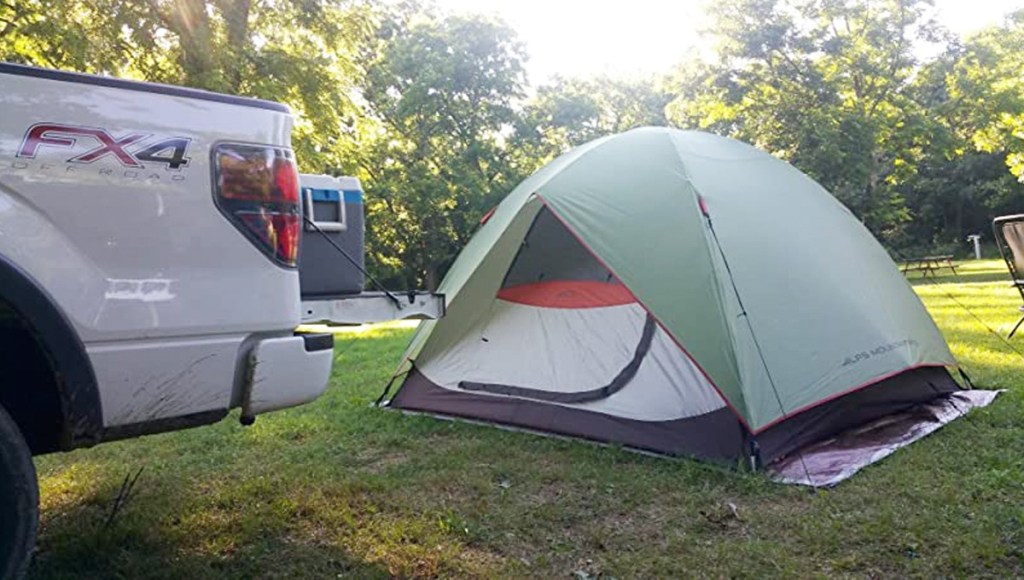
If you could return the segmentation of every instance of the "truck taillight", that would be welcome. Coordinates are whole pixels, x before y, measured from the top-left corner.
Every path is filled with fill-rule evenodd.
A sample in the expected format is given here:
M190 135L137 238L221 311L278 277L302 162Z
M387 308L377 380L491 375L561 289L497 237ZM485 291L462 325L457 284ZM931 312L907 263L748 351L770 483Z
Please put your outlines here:
M217 205L235 226L258 247L282 265L293 267L297 264L301 215L299 209L299 179L292 153L289 149L239 144L221 144L214 151L215 193Z

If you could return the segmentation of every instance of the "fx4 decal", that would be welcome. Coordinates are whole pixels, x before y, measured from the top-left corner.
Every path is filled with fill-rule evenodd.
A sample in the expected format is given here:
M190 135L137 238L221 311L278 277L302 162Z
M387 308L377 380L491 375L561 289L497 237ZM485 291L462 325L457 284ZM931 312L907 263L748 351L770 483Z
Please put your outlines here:
M135 168L145 168L142 162L163 163L170 169L178 169L188 165L189 159L186 155L191 139L183 137L149 139L154 135L146 133L129 133L116 138L103 129L51 123L39 123L32 126L27 130L16 156L22 158L35 159L40 149L46 147L68 149L75 149L81 139L92 148L66 159L67 163L89 164L107 157L115 157L124 167ZM135 151L128 151L127 147L136 146Z

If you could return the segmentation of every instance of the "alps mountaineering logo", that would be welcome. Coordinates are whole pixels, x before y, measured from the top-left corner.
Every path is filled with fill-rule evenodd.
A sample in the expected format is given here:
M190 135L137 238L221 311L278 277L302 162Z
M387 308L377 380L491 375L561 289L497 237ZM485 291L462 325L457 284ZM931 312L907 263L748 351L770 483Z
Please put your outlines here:
M183 181L185 177L178 172L189 165L188 149L191 143L191 138L177 136L171 137L142 132L128 132L116 135L104 129L57 123L37 123L28 128L16 153L16 160L10 163L9 170L48 173L56 172L74 173L80 168L104 161L109 162L97 164L98 174L114 178Z
M877 346L869 350L849 355L845 359L842 366L846 366L862 362L871 358L883 355L899 348L904 347L912 348L919 344L916 340L908 338L903 340Z

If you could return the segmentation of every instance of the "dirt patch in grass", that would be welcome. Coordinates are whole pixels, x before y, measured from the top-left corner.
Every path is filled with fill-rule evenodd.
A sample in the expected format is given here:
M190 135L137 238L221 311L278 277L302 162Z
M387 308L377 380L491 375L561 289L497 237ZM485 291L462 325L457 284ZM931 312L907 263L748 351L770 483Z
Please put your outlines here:
M367 473L376 474L382 474L409 461L409 456L407 452L389 450L384 452L374 451L369 451L357 454L354 461L357 470Z

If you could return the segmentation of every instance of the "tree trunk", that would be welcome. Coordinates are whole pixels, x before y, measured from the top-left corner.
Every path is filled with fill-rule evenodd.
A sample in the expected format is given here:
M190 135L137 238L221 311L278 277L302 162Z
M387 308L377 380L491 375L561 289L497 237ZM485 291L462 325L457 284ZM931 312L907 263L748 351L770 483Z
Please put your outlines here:
M227 50L233 57L230 62L224 63L224 67L228 72L227 76L229 80L231 92L240 92L242 82L242 71L245 65L246 51L249 41L249 18L252 4L252 0L220 0L217 4L226 23L228 44Z
M954 229L957 240L964 237L964 228L963 224L964 220L964 212L966 201L966 196L962 191L961 195L957 196L957 200L955 216L955 224Z
M5 2L0 2L0 17L0 24L4 24L0 29L0 38L4 37L15 30L18 21L22 19L22 15L19 11L17 5L9 4Z
M425 277L426 290L432 292L436 290L440 282L438 269L436 265L429 265L426 270Z
M169 13L161 14L168 28L178 36L181 53L179 61L185 74L185 85L212 90L221 90L223 83L216 71L215 56L216 52L213 43L211 24L207 13L205 0L177 0L170 5Z

